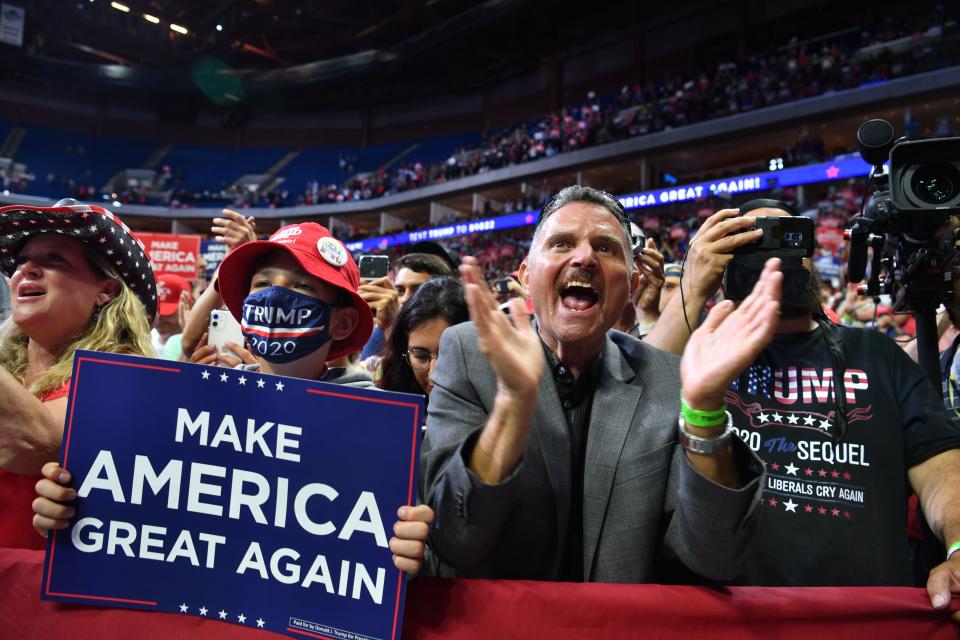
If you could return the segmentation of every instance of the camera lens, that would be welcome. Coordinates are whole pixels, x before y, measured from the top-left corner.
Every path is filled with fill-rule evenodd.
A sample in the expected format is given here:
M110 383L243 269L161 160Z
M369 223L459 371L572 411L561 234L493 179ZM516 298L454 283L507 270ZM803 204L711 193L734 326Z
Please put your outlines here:
M218 326L218 322L214 321L212 324L213 327L217 327Z
M960 185L960 172L955 165L944 164L925 165L918 168L913 175L911 182L911 187L917 198L926 203L936 205L943 204L952 200L957 196Z

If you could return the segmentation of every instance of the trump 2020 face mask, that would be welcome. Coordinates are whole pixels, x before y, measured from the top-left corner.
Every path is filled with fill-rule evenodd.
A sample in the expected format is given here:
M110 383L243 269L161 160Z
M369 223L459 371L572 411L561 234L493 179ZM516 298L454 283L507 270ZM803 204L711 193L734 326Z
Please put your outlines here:
M282 287L275 286L250 294L244 301L241 328L253 354L270 362L279 364L288 363L312 354L330 341L329 326L333 306L323 301Z

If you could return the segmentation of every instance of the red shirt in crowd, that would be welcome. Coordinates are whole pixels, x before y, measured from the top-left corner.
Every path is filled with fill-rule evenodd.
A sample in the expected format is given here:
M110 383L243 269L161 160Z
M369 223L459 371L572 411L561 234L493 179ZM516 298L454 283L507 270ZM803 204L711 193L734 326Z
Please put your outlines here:
M36 496L35 485L42 475L22 475L0 470L0 548L24 548L41 550L45 548L45 540L32 527L32 503ZM44 402L67 396L70 387L68 382L40 399Z

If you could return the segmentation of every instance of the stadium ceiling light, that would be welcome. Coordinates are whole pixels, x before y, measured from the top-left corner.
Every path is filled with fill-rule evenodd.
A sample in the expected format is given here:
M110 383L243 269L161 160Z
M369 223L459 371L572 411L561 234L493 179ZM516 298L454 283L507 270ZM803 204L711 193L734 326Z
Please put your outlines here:
M217 24L216 27L216 31L221 32L223 31L223 27L221 24Z
M159 24L160 20L158 17L148 14L143 14L144 19L154 24Z
M117 10L127 13L130 11L129 7L125 5L118 2L111 2L111 7Z
M170 29L174 31L184 35L188 34L188 30L186 28L176 24L170 24Z

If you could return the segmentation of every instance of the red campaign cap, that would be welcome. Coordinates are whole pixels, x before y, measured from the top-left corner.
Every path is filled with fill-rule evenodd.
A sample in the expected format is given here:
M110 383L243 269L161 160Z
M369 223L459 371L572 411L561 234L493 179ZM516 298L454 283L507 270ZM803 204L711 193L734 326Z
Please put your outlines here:
M305 272L348 293L359 318L358 326L348 339L338 342L331 349L328 359L332 360L361 350L370 338L373 328L373 316L368 304L358 295L357 290L360 283L359 271L352 257L341 242L333 237L325 227L317 223L308 222L286 226L280 229L267 240L245 243L227 255L219 269L218 287L223 301L237 320L241 321L243 302L249 293L254 263L262 256L278 250L284 250L294 258Z
M159 316L167 316L176 313L179 308L180 297L183 291L191 292L192 288L189 282L181 276L174 274L161 273L156 276L157 286L157 294L159 305Z

